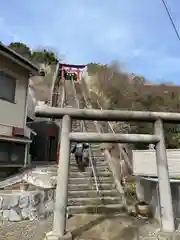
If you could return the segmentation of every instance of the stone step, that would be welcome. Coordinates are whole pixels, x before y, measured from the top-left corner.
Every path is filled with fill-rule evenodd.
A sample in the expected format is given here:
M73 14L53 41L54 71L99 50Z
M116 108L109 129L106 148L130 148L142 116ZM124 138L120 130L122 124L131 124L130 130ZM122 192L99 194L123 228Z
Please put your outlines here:
M98 143L99 144L93 143L89 143L90 146L95 149L100 149L100 144ZM71 146L74 146L75 142L73 142L72 141ZM82 134L82 131L78 131L81 132ZM77 132L77 131L76 130L76 132Z
M73 205L77 206L86 205L98 205L105 204L103 205L110 204L117 204L121 202L122 200L122 196L118 196L106 197L106 196L102 198L101 199L99 195L98 197L94 197L90 198L90 197L69 198L68 199L68 205L72 206Z
M77 197L83 198L86 197L99 197L99 192L98 194L96 190L81 190L79 191L69 191L68 193L68 197L76 198ZM116 189L112 189L110 190L104 190L100 191L101 196L119 196L120 194Z
M72 132L83 132L80 126L75 127L77 126L73 126L72 128ZM95 130L97 129L90 128L86 128L85 132L94 133L98 132Z
M102 161L95 161L94 159L93 164L94 168L98 168L96 169L100 168L98 167L109 168L108 164L106 162ZM70 163L70 168L73 167L73 168L77 167L76 161L75 160L71 160ZM88 165L86 169L90 167L91 167L91 163L89 163L89 167Z
M104 159L104 156L103 156L101 151L100 150L96 151L98 150L94 151L92 149L93 155L93 156L97 158Z
M92 155L96 158L100 160L104 160L105 158L100 151L93 151L93 148L92 151ZM75 159L75 155L73 154L71 154L71 158L74 159Z
M100 165L107 165L108 167L108 163L107 162L106 163L104 159L94 158L92 158L93 164ZM76 164L76 160L72 158L70 160L70 164Z
M92 155L100 158L104 159L104 156L103 156L101 151L99 150L93 150L92 148Z
M108 167L107 163L103 162L98 162L94 164L93 163L94 169L98 169L97 170L101 168L105 169L109 169L109 165ZM73 169L77 169L77 165L75 161L73 162L71 162L70 165L70 169L73 168ZM88 171L89 167L88 165L88 168L87 166L85 170ZM91 164L90 167L91 169Z
M68 209L68 213L73 215L76 214L93 214L91 213L104 214L121 213L125 212L126 210L124 206L125 205L120 204L116 204L106 205L101 204L102 205L95 205L77 206L69 206Z
M90 126L91 125L86 125L86 131L89 132L97 132L97 131L96 127L92 125Z
M41 172L49 174L51 173L56 175L57 173L58 166L56 165L49 166L47 165L35 167L32 171L35 172ZM83 173L79 172L79 170L76 163L72 164L70 166L69 172L70 170L70 175L75 176L76 174L84 176L89 176L90 171L92 171L92 168L88 166ZM112 173L110 171L108 166L106 165L97 165L99 166L94 166L94 168L97 173L97 175L101 175L106 176Z
M74 178L78 177L76 178L81 177L89 177L91 173L87 171L85 172L77 172L79 171L75 172L71 172L70 170L69 176L72 178ZM112 177L112 173L109 171L99 171L97 172L96 172L99 178L100 177Z
M90 123L89 120L85 120L84 122L86 125L87 126L91 127L95 127L95 125L93 121L92 122L92 119ZM75 120L74 119L73 124L78 124L78 121L80 120Z
M90 144L91 148L95 150L100 150L100 145L96 145Z
M100 150L100 144L95 144L91 143L90 146L92 149L96 150ZM71 146L74 146L75 142L74 144L73 142Z
M110 171L108 166L107 165L103 166L99 165L100 166L96 166L95 169L98 173L101 172L107 171L108 173ZM70 165L70 172L79 172L79 170L76 164L73 166L74 165ZM87 167L86 170L88 172L93 169L91 167Z
M88 128L87 127L86 132L92 133L96 133L98 131L96 129L92 128Z
M99 147L101 146L101 143L91 143L92 146Z
M89 190L96 190L96 185L94 184L88 183L90 184L85 183L75 184L76 183L72 183L68 185L69 192L70 191L74 191ZM115 184L113 183L100 183L102 184L98 185L99 189L106 190L110 190L115 189Z
M105 161L104 157L100 156L95 156L94 153L94 151L91 159L93 160L93 164L95 161L95 163L99 163L100 164L104 162ZM76 163L76 161L75 156L71 156L70 161L70 163Z
M96 164L102 164L104 162L104 158L101 157L95 157L93 158L93 163L96 163ZM70 159L70 163L73 163L73 164L76 163L76 161L74 156L71 157L71 159ZM93 153L94 154L94 153ZM94 156L94 155L93 156Z
M91 123L86 123L87 128L92 129L95 131L97 131L96 128L95 124L93 122Z
M71 178L70 176L69 181L70 185L71 183L78 184L84 183L95 182L95 181L94 177L81 177ZM114 181L112 177L97 177L97 182L100 183L113 183L113 181Z
M93 152L98 153L100 157L104 157L102 154L100 147L90 147L90 148ZM74 145L73 143L71 146L71 150Z

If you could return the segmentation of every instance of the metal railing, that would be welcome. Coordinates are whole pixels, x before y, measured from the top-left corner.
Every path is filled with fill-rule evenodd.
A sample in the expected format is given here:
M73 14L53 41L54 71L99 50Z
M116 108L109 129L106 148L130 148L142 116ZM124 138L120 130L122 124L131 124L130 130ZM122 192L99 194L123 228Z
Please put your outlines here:
M108 163L109 166L112 172L114 180L114 182L118 191L122 194L124 194L123 186L122 186L121 181L122 171L120 174L120 177L118 173L117 173L120 168L120 172L121 170L121 165L119 161L119 166L118 168L117 163L115 167L114 165L113 167L112 158L110 154L108 150L107 152L105 148L104 150L105 158L107 159ZM95 126L98 133L104 133L104 130L100 124L95 120L96 121L93 121ZM90 101L83 92L84 99L87 105L92 109L92 106ZM115 134L115 133L112 126L111 125L109 121L108 124L110 128L112 133ZM125 204L126 200L123 196L123 201ZM101 109L102 111L102 108Z
M127 165L128 168L131 173L133 172L132 164L131 164L127 153L126 153L121 145L122 144L118 144L119 151L121 160L123 159ZM108 126L110 130L114 135L115 133L115 132L112 125L108 120L107 122ZM100 109L103 110L103 109L100 104L98 100L96 101Z
M93 161L93 152L91 146L89 148L89 166L92 171L90 174L90 177L93 176L95 181L96 190L99 194L100 192L100 191L97 178L95 169ZM77 93L74 81L72 80L71 79L74 95L74 96L76 103L77 107L80 108L80 104L77 96ZM80 122L80 126L83 132L85 132L87 129L87 127L84 121L81 120Z
M133 172L132 165L129 158L128 154L126 153L121 145L122 144L118 144L119 151L120 155L120 159L123 159L125 162L127 166L129 174ZM104 130L102 126L96 121L94 121L94 123L96 126L97 131L99 132L103 131L104 133ZM115 133L115 132L112 125L109 121L107 121L109 131L110 130L114 135ZM88 103L89 108L93 108L91 103L85 95L86 106L87 104ZM104 110L101 106L99 101L98 100L97 98L96 102L99 107L102 111ZM88 89L87 82L83 80L83 84L85 84L85 88Z
M86 95L85 96L83 89L82 91L82 95L84 99L85 103L85 104L87 107L88 108L92 109L92 106ZM98 123L97 121L93 121L94 124L97 132L100 133L101 133L101 128Z

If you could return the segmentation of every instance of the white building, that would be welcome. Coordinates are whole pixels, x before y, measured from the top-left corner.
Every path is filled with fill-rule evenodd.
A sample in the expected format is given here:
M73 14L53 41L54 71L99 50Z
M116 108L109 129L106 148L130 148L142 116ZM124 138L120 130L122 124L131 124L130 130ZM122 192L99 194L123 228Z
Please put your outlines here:
M0 166L19 166L24 165L24 162L27 157L27 145L31 142L30 137L30 129L26 128L28 95L29 77L38 74L38 68L33 64L12 50L0 44L0 113Z

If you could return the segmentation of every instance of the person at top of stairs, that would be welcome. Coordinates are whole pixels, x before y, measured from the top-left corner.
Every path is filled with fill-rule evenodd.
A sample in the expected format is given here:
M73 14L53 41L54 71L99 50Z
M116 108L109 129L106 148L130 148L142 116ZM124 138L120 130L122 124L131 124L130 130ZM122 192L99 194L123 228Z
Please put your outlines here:
M89 161L89 154L88 150L89 148L89 144L87 143L76 143L73 147L71 151L71 153L75 155L76 162L80 171L85 171L85 167L88 165Z

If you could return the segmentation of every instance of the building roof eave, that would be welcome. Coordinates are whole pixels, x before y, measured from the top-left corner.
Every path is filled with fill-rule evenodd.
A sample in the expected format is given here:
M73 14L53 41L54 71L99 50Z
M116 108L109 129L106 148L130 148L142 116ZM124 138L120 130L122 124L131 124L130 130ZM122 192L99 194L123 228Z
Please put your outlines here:
M24 57L17 53L13 50L7 47L0 43L0 54L10 59L14 62L18 64L19 65L20 65L26 69L34 75L40 74L39 73L39 68L33 63Z

